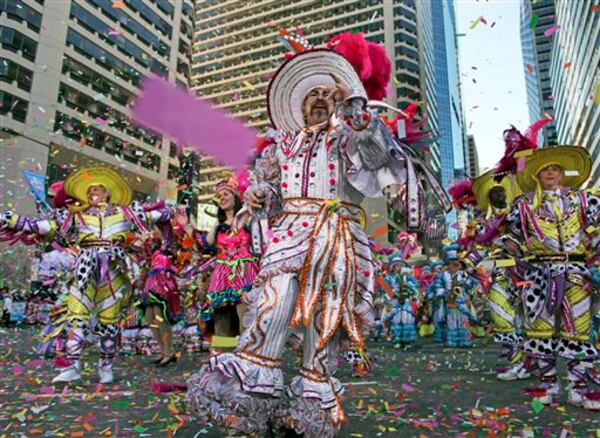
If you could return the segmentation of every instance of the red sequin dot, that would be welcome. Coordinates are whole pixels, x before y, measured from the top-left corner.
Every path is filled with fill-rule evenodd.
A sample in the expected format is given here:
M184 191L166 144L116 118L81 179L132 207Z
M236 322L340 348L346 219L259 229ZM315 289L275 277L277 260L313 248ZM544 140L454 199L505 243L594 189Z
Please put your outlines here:
M362 116L362 119L366 121L366 119L367 121L370 117L368 113L364 113Z
M275 243L277 243L281 240L277 237L275 237L271 240Z
M301 174L297 173L293 176L295 176L295 178L299 178L300 175Z
M290 167L286 164L285 164L282 166L283 170L287 171L289 168Z
M293 237L294 232L292 230L288 230L287 233L287 235L291 237L292 235Z
M330 178L329 180L329 184L331 185L335 185L336 181L335 178Z
M352 125L352 121L350 119L346 121L347 125L350 126Z
M335 169L335 165L334 163L330 163L329 162L328 167L330 170L334 170Z
M285 181L281 183L281 186L285 188L288 187L287 181L286 183Z
M303 223L302 221L302 226L305 227L305 228L309 226L309 223L305 221Z
M364 271L364 276L366 277L370 277L370 274L372 274L368 271Z
M315 175L315 172L311 172L310 175L310 177L315 177L316 173Z

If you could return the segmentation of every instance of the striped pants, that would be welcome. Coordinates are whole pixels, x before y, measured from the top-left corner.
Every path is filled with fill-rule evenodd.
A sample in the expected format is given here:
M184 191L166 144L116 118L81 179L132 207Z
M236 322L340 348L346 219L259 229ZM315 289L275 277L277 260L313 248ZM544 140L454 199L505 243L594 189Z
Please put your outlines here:
M117 269L112 266L108 275L110 280L101 281L96 278L91 280L83 290L75 284L71 287L67 303L67 324L68 330L66 346L66 355L68 359L76 360L80 358L86 337L90 329L89 325L92 312L96 314L97 324L96 331L100 338L101 357L106 360L112 360L117 352L117 342L120 329L119 324L122 310L126 308L130 300L132 288L129 278Z

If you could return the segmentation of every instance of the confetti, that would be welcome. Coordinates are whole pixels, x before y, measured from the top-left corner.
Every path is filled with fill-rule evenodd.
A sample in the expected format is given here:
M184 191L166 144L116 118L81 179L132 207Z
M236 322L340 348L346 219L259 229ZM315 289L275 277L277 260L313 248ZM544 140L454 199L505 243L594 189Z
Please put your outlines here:
M544 35L547 37L551 36L552 35L558 31L560 29L560 25L553 25L544 31Z

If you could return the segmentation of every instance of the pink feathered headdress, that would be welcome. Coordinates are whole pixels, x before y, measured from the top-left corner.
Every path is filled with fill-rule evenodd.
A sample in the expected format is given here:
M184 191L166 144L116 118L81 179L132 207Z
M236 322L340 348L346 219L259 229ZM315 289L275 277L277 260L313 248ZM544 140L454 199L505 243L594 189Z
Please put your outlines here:
M386 97L387 93L386 89L391 77L391 63L384 46L367 40L362 33L356 33L344 32L335 36L327 43L327 47L332 49L346 58L354 68L359 76L370 100L381 100Z
M67 195L64 189L64 181L56 181L49 186L50 191L54 192L54 196L52 200L52 203L55 208L66 208L68 204L69 204L75 201Z
M553 120L549 118L545 118L536 121L532 125L528 127L524 134L523 134L511 124L511 128L504 131L503 135L505 146L505 154L497 164L495 174L495 180L499 182L509 173L516 173L517 169L517 160L514 158L516 153L527 150L533 150L537 149L537 140L539 131L547 124Z
M467 179L460 181L448 189L448 192L452 198L454 206L458 209L460 208L464 208L469 205L476 205L476 198L472 186L472 179Z

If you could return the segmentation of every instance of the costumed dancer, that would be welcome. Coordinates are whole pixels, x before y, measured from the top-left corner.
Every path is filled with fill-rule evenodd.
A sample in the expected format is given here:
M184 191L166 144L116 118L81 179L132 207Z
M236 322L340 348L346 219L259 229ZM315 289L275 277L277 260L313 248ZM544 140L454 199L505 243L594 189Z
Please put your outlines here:
M600 384L600 379L593 365L599 355L590 338L593 290L591 273L585 262L593 255L591 243L600 221L600 197L578 189L589 177L591 170L591 159L587 149L577 146L559 146L535 150L525 157L524 169L517 174L518 183L525 194L518 198L507 218L508 232L504 237L506 250L517 256L524 273L525 284L521 292L525 308L525 354L536 359L540 370L540 386L529 391L534 398L545 404L552 403L561 392L556 365L557 355L567 359L568 403L592 410L600 410L600 392L589 389L587 383Z
M430 286L425 292L425 296L428 306L428 313L430 316L434 326L434 330L433 334L434 342L441 343L445 343L447 332L447 324L446 317L447 313L446 298L445 292L443 288L442 277L444 262L441 260L437 260L432 263L432 268L435 276Z
M113 360L117 352L117 343L122 309L126 308L131 294L131 287L129 259L120 244L133 226L138 232L145 232L147 223L168 220L171 216L170 210L163 209L146 212L136 204L129 205L132 200L132 190L123 178L112 170L101 165L78 169L65 180L64 187L66 194L77 201L77 205L71 204L68 210L57 211L54 219L41 219L26 217L9 211L0 215L0 229L5 234L38 235L53 239L57 236L80 247L75 270L76 279L70 289L67 304L68 310L64 320L68 330L66 346L66 358L72 362L52 382L68 382L80 379L81 364L80 360L92 312L96 311L98 321L96 330L100 337L101 355L98 365L100 383L109 383L113 381Z
M364 196L382 196L384 186L406 182L406 164L402 158L403 153L387 126L366 106L367 94L358 73L345 57L331 49L306 49L289 58L271 79L267 104L272 123L279 130L268 135L272 141L256 164L254 184L247 191L248 205L254 213L252 225L253 250L265 252L251 297L253 303L248 313L249 324L240 339L235 352L213 356L199 372L188 380L188 401L197 415L231 432L260 436L267 433L269 424L292 429L308 437L327 437L336 434L345 418L338 399L343 389L340 381L330 376L329 345L344 333L357 348L364 348L363 336L372 322L371 308L374 285L374 265L367 239L362 228L365 213L359 206ZM281 359L289 327L304 330L302 367L289 385L284 386ZM364 41L362 35L345 34L349 38L358 39L363 52L370 68L361 74L366 81L372 74L385 76L379 83L381 93L390 78L389 61L382 46ZM347 43L336 38L337 51ZM267 215L270 220L270 230L265 230ZM414 199L413 214L419 210ZM373 66L370 61L376 57L378 64ZM413 215L417 227L419 219Z
M436 296L443 297L446 312L445 316L446 334L445 345L449 347L463 347L468 348L472 347L472 343L471 334L469 328L471 322L477 321L476 315L469 298L470 293L474 289L476 285L473 278L466 273L466 266L463 260L458 255L459 246L455 244L444 247L445 255L445 268L442 272L438 283L436 286Z
M206 296L200 312L201 319L206 322L213 319L214 325L214 332L216 336L228 337L237 336L243 332L243 318L248 302L247 295L250 291L258 271L258 257L251 252L251 238L249 226L238 222L234 224L235 215L243 208L241 202L244 191L247 186L245 177L240 174L238 179L233 177L218 184L215 195L218 203L218 223L208 235L195 233L196 238L201 247L201 251L206 251L213 247L217 250L214 269L211 275ZM244 183L239 185L238 180Z
M391 334L391 340L395 348L405 347L415 342L417 338L416 325L416 316L418 308L418 303L417 299L419 286L418 283L412 274L412 270L405 261L402 253L397 252L391 255L389 259L389 266L390 272L386 277L386 281L390 286L394 296L389 297L386 294L388 310L384 314L382 318L386 326L389 327Z
M177 360L173 344L172 325L178 322L181 310L179 292L176 275L178 270L173 260L168 246L171 242L167 239L161 239L157 235L145 240L144 245L149 264L148 271L145 276L143 291L136 305L143 313L143 320L149 326L153 337L160 349L159 357L153 361L157 366L163 367Z
M494 335L494 341L502 346L503 354L508 360L509 366L500 369L496 376L499 380L510 381L530 378L532 362L524 360L522 348L523 341L522 330L522 305L517 290L517 285L522 280L515 263L498 244L497 239L503 232L505 216L510 212L510 205L520 192L514 177L504 177L500 183L495 182L496 169L484 173L473 181L473 189L481 214L479 220L475 242L489 252L482 260L483 251L473 251L469 254L473 261L486 267L490 275L487 305L490 310ZM506 138L513 135L512 129L504 133Z

